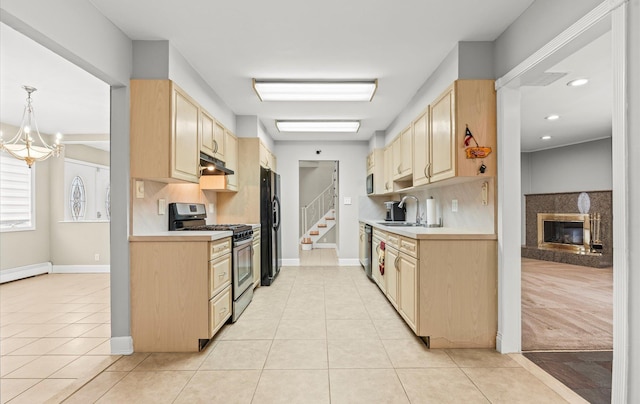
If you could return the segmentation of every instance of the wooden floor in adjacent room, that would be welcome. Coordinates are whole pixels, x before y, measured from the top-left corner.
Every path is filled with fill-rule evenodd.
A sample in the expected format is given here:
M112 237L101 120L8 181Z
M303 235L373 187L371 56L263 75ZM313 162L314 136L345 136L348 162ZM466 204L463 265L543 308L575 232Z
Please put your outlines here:
M576 351L599 350L611 350L613 346L613 268L595 268L522 258L522 351L548 351L563 350Z

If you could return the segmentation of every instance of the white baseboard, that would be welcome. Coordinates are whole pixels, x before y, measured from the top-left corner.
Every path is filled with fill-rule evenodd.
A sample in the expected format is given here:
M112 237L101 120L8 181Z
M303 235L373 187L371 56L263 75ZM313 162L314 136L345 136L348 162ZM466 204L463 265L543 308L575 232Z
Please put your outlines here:
M52 273L110 273L110 265L53 265Z
M503 352L502 347L502 336L501 332L497 332L496 337L496 351L504 354L506 352Z
M282 266L300 266L300 260L298 259L282 259Z
M111 337L110 341L111 351L111 355L131 355L133 352L133 341L131 336L126 336L124 337Z
M52 266L51 262L45 262L43 263L33 264L4 270L0 271L0 283L3 283L21 279L33 276L52 272Z
M337 261L339 261L339 266L361 266L360 262L358 258L350 258L352 259L345 258L341 258Z

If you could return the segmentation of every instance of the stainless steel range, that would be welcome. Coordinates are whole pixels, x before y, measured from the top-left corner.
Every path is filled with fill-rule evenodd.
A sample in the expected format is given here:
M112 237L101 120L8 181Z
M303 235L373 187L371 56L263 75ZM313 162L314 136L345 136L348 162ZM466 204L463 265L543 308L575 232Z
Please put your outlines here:
M205 204L169 203L169 231L231 231L233 235L232 262L232 276L233 306L232 321L235 322L252 300L253 292L253 249L252 245L253 231L251 226L244 224L222 224L206 225L206 213Z

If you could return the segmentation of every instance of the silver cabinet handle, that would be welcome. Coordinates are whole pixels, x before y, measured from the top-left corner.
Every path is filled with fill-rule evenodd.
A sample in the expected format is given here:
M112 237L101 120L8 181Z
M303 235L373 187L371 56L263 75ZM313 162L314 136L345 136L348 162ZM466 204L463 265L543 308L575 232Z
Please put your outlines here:
M213 153L216 154L218 151L218 144L216 140L215 139L213 140L214 144L214 149Z
M394 265L396 269L399 269L399 257L400 259L399 255L398 258L397 256L394 262Z

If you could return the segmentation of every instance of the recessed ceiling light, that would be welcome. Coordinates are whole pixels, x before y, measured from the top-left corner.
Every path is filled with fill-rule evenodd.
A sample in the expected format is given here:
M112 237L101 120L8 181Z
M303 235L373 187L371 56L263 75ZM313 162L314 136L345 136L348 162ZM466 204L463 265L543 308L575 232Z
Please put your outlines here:
M590 81L586 78L580 78L571 81L567 83L568 86L579 87L577 86L582 86L588 83Z
M377 88L377 79L373 80L357 80L353 81L341 80L332 81L316 80L307 81L285 80L263 80L253 79L253 87L261 101L371 101Z
M561 116L553 114L555 115L550 115L544 118L547 120L556 120L560 118L560 117Z
M276 126L280 132L351 132L355 133L359 130L360 122L356 120L347 121L343 120L314 120L316 121L308 120L276 120Z
M547 135L543 136L539 139L544 140L550 140L551 138L551 136Z

